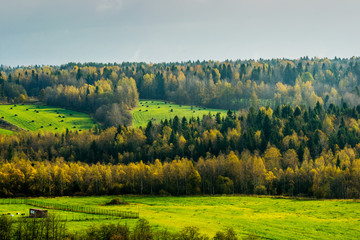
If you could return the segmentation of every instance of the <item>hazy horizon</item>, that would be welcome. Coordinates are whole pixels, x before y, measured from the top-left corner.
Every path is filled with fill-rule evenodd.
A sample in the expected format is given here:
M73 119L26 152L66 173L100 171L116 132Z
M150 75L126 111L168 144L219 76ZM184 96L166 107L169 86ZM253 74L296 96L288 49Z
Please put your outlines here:
M238 1L232 0L219 1L211 0L156 0L152 1L138 0L68 0L58 1L36 0L16 0L10 1L0 0L2 8L0 19L0 64L11 66L24 65L59 65L71 62L103 62L107 63L136 62L178 62L211 60L218 61L242 59L264 59L281 58L296 59L306 56L312 57L347 58L360 55L360 46L357 42L360 33L356 30L360 17L357 13L360 3L354 0L336 1L319 0L315 1L255 0Z

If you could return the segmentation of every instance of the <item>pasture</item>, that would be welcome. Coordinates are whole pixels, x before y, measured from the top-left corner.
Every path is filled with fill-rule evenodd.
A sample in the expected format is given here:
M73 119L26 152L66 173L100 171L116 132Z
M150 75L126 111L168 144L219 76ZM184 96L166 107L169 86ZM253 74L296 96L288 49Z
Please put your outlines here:
M166 228L170 231L178 231L187 226L198 226L202 232L212 237L218 230L222 230L227 227L232 227L242 238L251 233L267 239L356 239L360 230L360 202L351 200L341 200L283 199L267 197L233 196L205 196L183 197L159 197L121 196L129 205L104 205L115 197L111 196L102 196L100 197L74 197L40 198L35 199L42 202L66 204L73 206L83 206L111 210L139 212L141 218L145 218L157 229ZM136 223L137 219L106 218L106 216L96 216L89 214L69 212L70 211L50 210L66 216L70 221L67 225L70 231L81 231L94 224L105 223L122 223L132 227ZM0 204L0 214L19 211L28 211L29 206L23 205L12 205ZM75 216L73 224L70 216ZM83 218L78 215L82 214Z
M224 116L226 116L227 110L217 109L212 109L208 108L174 104L169 102L148 100L140 100L138 107L134 109L132 113L133 119L133 126L135 127L146 126L151 119L154 122L160 122L161 120L170 119L176 116L180 118L185 117L188 119L192 117L198 117L202 118L202 116L208 114L215 115L219 112Z
M1 120L11 124L19 128L24 130L35 131L39 130L46 131L61 132L66 129L73 130L84 130L91 129L95 124L91 118L87 114L55 107L52 107L40 105L19 105L14 104L12 105L0 105L0 116ZM9 132L2 130L0 133L4 133L9 134Z
M10 135L13 134L13 131L5 129L1 129L0 127L0 134Z

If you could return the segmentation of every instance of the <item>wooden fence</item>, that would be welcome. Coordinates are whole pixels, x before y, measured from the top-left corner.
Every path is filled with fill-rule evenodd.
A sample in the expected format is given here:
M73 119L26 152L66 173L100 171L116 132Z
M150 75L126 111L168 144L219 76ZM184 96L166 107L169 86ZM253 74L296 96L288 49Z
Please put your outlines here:
M54 203L45 202L36 200L28 199L0 199L0 204L24 204L43 208L67 211L83 213L99 215L104 215L117 217L124 218L139 218L139 213L128 211L123 211L104 209L89 207L79 206L73 205L69 205Z

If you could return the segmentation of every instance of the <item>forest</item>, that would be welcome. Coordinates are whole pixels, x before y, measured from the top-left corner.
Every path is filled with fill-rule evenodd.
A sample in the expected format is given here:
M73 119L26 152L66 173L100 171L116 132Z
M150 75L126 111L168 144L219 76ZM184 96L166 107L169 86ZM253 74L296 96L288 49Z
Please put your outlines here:
M49 105L68 108L93 114L96 119L106 127L121 124L131 125L131 115L129 111L136 106L139 98L168 100L176 103L235 110L268 106L273 108L285 104L293 106L302 105L314 108L317 102L327 108L331 104L338 106L346 103L351 106L359 106L360 59L354 57L349 59L343 58L336 58L332 59L303 57L299 59L243 60L219 62L215 61L204 61L172 63L135 63L125 62L121 64L82 63L70 63L59 66L22 66L14 67L0 66L0 99L4 102L21 102L32 96Z
M122 126L93 131L54 133L27 133L0 137L0 181L2 188L0 192L2 196L20 196L24 194L40 196L120 194L124 193L177 195L198 194L259 194L312 196L322 198L356 198L360 195L359 122L360 108L338 107L332 105L326 110L318 103L315 108L293 108L289 106L278 107L275 111L263 107L258 110L250 108L247 115L236 115L230 111L225 118L209 115L196 119L176 118L156 124L149 123L145 129Z
M360 119L360 102L358 86L360 82L360 59L322 59L305 57L297 60L280 59L213 62L215 61L148 64L144 63L101 64L95 63L71 63L59 66L38 66L0 67L0 98L3 103L20 103L37 100L47 105L61 107L88 113L98 121L100 127L90 131L38 132L20 132L12 136L0 135L0 197L120 194L150 194L173 195L210 194L246 194L304 196L323 198L358 198L360 194ZM195 118L176 117L156 123L150 121L146 127L135 128L131 126L131 112L140 99L159 99L181 104L225 109L229 109L226 117L210 114Z

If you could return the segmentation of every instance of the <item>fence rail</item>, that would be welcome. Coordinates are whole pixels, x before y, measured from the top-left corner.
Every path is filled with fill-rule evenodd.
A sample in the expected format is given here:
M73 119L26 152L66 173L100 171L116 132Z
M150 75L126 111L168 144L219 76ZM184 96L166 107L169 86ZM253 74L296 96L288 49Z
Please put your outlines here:
M18 204L25 204L25 199L23 198L1 198L0 201L0 205Z
M139 218L139 213L128 211L123 211L104 209L95 208L72 205L68 205L55 203L51 203L40 201L29 199L0 199L0 204L24 204L43 208L59 210L75 212L91 214L112 216L124 218Z

